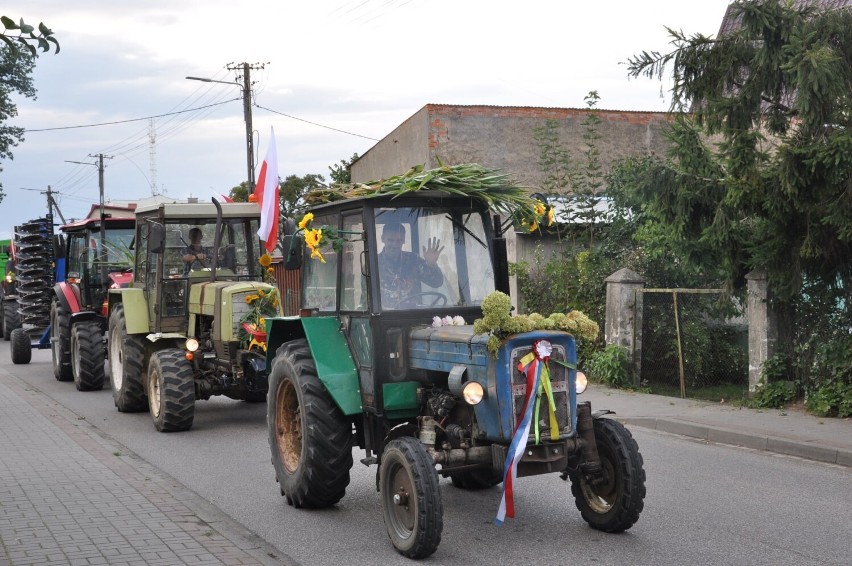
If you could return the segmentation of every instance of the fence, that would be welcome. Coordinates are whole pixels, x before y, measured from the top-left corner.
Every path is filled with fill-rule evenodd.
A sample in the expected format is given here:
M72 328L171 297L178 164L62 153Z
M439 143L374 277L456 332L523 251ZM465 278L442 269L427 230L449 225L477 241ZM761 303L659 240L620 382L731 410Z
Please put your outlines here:
M273 262L273 266L276 285L280 293L285 316L294 316L299 314L300 304L300 270L285 270L283 262Z
M743 307L716 289L636 289L637 325L641 324L641 330L635 343L640 351L640 382L656 393L715 399L740 395L748 389L748 330Z

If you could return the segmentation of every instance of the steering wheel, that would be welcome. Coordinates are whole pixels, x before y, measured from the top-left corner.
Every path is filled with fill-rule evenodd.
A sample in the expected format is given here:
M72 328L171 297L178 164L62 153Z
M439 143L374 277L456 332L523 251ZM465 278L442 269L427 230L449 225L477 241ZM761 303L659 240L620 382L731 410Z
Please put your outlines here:
M446 305L448 301L447 296L442 293L435 291L426 291L428 292L413 293L405 297L401 298L397 306L401 307L405 306L412 307L416 306L416 300L425 297L434 297L432 303L425 306L433 307L437 306L442 307Z

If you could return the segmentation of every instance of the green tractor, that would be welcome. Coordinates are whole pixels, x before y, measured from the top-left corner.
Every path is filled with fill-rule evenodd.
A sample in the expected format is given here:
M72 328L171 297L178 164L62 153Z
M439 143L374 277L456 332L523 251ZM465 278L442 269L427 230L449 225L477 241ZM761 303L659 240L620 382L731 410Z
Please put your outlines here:
M110 381L116 408L124 413L150 410L157 431L167 432L188 430L193 424L195 402L218 394L249 402L265 402L267 389L264 318L283 314L278 291L269 282L268 256L263 254L257 235L260 213L259 205L251 203L206 203L173 203L136 209L135 258L132 283L126 288L109 290L108 352Z
M438 476L449 477L455 487L468 490L486 489L505 483L502 501L495 496L496 522L513 515L512 492L524 490L518 477L550 473L569 481L576 506L591 527L607 532L623 532L639 520L645 493L645 474L638 446L625 426L576 399L586 386L585 376L577 370L575 337L562 330L538 330L498 336L474 332L473 322L483 316L484 303L508 287L507 261L498 218L490 218L487 200L427 189L400 194L361 196L315 206L299 225L301 230L284 238L285 266L302 270L301 317L277 318L269 322L268 353L270 371L267 407L268 440L281 495L296 508L324 508L341 501L349 484L354 444L366 452L361 464L377 466L377 484L387 533L397 551L410 558L426 558L439 547L444 515Z

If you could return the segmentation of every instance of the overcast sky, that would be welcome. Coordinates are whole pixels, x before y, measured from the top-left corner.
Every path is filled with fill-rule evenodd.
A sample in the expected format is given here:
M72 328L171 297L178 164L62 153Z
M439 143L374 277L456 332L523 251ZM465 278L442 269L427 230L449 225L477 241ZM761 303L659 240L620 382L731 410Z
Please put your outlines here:
M669 39L663 26L715 36L728 0L599 0L595 1L547 0L508 1L500 0L111 0L21 0L5 3L0 14L32 24L42 21L54 31L62 52L39 56L33 75L38 100L17 99L19 115L9 123L27 129L25 140L14 151L14 160L1 162L0 178L7 196L0 205L0 236L8 238L12 225L46 214L46 198L37 191L53 187L65 219L83 216L98 199L98 167L67 162L95 163L97 153L106 154L105 199L135 199L157 193L178 199L192 195L206 200L246 180L246 138L240 87L186 80L187 75L233 82L236 76L229 63L263 64L264 68L253 72L253 113L257 162L265 158L271 126L275 128L280 175L319 173L328 178L328 167L356 153L362 154L427 103L583 108L586 93L597 89L600 109L668 111L668 87L650 79L627 79L624 61L643 50L667 50Z

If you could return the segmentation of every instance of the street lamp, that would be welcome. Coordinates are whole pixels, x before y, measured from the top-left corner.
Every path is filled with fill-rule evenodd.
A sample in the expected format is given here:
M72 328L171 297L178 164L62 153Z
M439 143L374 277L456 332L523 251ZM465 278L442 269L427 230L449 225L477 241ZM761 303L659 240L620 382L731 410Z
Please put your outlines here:
M251 109L249 73L248 69L244 69L244 84L242 85L236 82L231 82L199 77L187 76L186 79L204 82L234 85L241 88L243 98L244 116L246 127L247 166L248 182L248 195L254 194L254 178L253 141L252 114Z

